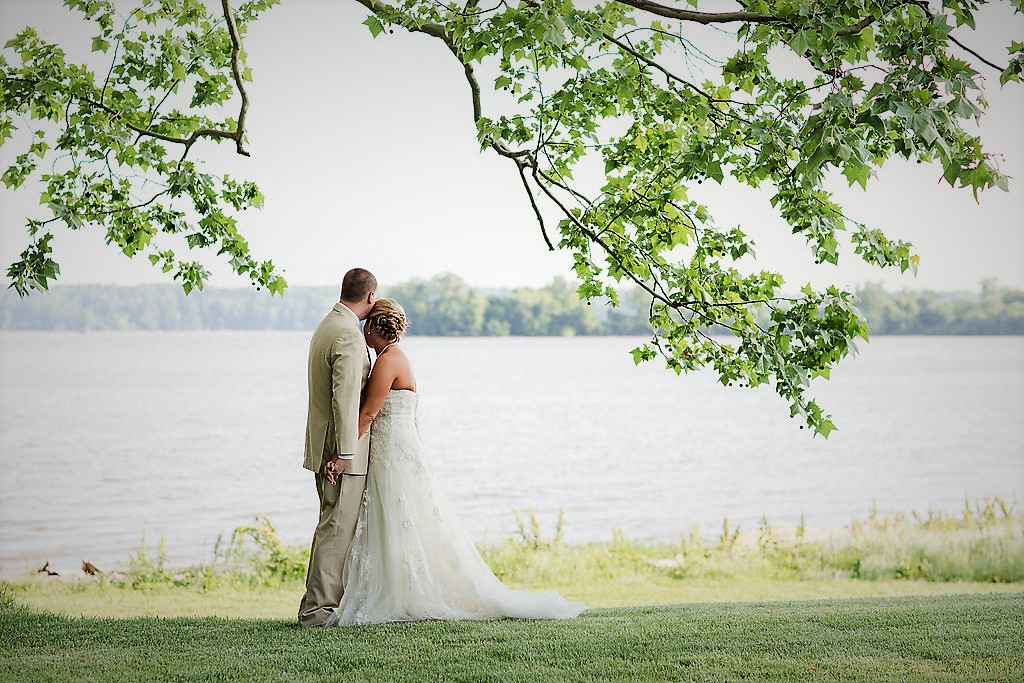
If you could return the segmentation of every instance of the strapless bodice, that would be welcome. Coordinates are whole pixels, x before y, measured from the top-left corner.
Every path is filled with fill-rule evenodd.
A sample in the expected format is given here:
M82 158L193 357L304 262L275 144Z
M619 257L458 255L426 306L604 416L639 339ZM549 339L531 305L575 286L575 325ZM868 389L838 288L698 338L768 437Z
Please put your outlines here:
M390 390L372 423L370 435L370 452L371 470L374 466L386 467L389 459L411 452L418 448L419 436L416 421L416 411L419 395L413 390Z
M394 418L404 415L414 416L418 400L418 393L414 391L405 389L392 389L389 392L375 419L379 419L383 416Z

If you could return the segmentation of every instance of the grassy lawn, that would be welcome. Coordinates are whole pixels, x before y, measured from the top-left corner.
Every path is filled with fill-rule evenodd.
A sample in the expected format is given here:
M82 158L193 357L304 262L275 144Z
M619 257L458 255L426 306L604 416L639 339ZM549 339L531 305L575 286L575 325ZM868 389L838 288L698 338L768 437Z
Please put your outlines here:
M555 589L568 598L581 601L592 608L720 602L762 602L766 601L995 593L1020 593L1021 584L970 582L939 582L899 580L864 581L836 578L808 579L776 579L746 575L729 577L676 579L661 575L640 576L623 573L609 576L588 576L585 581L574 581L571 574L545 581L524 581L506 578L506 583L514 588L532 590ZM204 617L293 619L304 588L298 580L267 586L225 585L206 590L158 583L138 590L125 585L98 582L84 577L80 583L38 578L18 580L7 586L17 602L34 610L71 616L123 618L136 617Z
M227 547L202 565L167 569L161 547L154 556L144 547L122 568L95 578L28 576L0 586L0 681L363 681L526 681L765 680L1024 681L1024 518L999 499L983 499L958 515L878 515L852 523L846 535L816 538L802 527L779 531L764 520L757 530L741 533L724 519L721 533L709 540L695 530L671 543L642 544L617 536L608 544L562 545L560 524L553 535L544 535L532 516L514 539L480 548L486 561L505 583L519 589L554 589L591 607L578 619L567 621L427 622L338 629L300 630L293 625L307 560L306 549L282 545L268 518L235 530Z
M894 680L905 681L1024 680L1024 594L1015 593L761 602L705 603L665 606L592 609L572 621L429 622L301 631L288 619L156 618L71 618L32 610L16 603L7 589L0 612L0 681L186 681L209 680L335 681L386 680L408 681L777 680Z

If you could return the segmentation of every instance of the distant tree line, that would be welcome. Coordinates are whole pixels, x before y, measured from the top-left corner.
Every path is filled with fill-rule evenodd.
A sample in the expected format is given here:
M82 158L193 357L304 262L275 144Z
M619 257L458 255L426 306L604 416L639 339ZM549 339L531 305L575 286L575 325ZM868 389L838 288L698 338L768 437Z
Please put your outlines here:
M209 288L187 296L175 285L156 284L131 286L95 285L57 285L52 290L21 299L11 291L0 291L0 330L312 330L338 298L338 287L289 287L281 298L249 288ZM390 296L402 303L411 322L409 334L432 336L485 336L647 335L649 304L638 292L628 292L617 309L596 300L591 306L579 301L573 284L559 277L544 287L489 291L473 288L455 275L444 274L428 279L415 279L379 290L379 296Z
M130 286L82 285L55 286L50 292L21 299L10 290L0 293L0 330L311 330L338 298L337 287L290 287L283 298L244 288L210 288L186 297L178 286L161 284ZM494 291L474 288L455 275L443 274L427 279L414 279L381 290L380 294L395 298L404 305L411 323L409 334L429 336L509 336L647 335L650 300L640 289L624 290L618 307L597 299L590 305L579 301L573 284L559 277L544 287ZM888 292L872 283L858 290L861 310L875 334L1024 334L1024 291L1000 287L993 281L986 281L978 293Z
M1000 287L994 279L983 282L980 293L970 294L946 294L929 291L888 293L878 284L868 284L857 291L860 301L858 306L867 319L873 334L915 334L926 335L937 334L960 335L1024 335L1024 290Z

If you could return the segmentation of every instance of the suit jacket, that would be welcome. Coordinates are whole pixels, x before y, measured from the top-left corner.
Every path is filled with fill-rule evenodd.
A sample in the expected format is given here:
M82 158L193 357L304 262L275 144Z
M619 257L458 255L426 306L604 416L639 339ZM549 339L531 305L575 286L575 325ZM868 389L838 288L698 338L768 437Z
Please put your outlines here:
M355 314L342 303L337 303L314 331L310 344L308 359L308 406L304 461L304 468L317 472L321 470L324 460L333 454L353 454L353 458L349 474L366 475L368 461L368 434L358 439L358 420L361 395L367 381L370 369L369 354Z

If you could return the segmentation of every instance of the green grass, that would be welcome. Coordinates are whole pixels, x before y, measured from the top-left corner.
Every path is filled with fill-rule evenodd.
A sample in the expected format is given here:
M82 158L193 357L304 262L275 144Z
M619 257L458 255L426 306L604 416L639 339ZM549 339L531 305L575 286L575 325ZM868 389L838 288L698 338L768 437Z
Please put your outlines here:
M721 530L711 538L695 530L671 543L641 544L617 534L610 543L563 545L561 519L551 534L545 534L533 514L525 520L517 514L518 532L511 540L482 546L481 554L499 577L511 587L536 590L552 588L593 608L707 602L870 597L931 594L1020 592L1024 575L1024 517L998 498L987 498L972 504L968 500L959 515L879 513L873 509L864 520L855 520L845 533L825 537L809 534L803 523L792 529L774 529L765 518L757 529L742 531L724 521ZM182 569L166 568L162 540L154 552L142 545L121 570L78 581L34 576L16 580L11 588L21 604L70 616L119 617L152 616L202 616L291 618L302 592L309 547L282 545L270 520L262 516L218 543L210 561Z
M553 588L568 598L584 602L589 608L690 603L735 602L963 594L968 593L1019 593L1023 588L1018 584L967 582L934 582L901 580L863 581L848 579L785 580L743 576L720 579L696 579L682 580L664 576L649 579L624 575L573 582L571 576L550 584L505 580L513 588L536 590ZM101 582L84 578L81 582L64 582L52 579L36 578L12 582L6 586L19 603L32 609L71 616L111 618L144 617L199 617L203 616L286 619L293 619L304 588L302 582L292 581L256 588L243 585L223 586L204 590L163 584L134 589L129 585Z
M873 507L865 519L853 521L846 531L828 536L809 534L804 521L795 528L777 529L764 517L756 530L741 530L724 520L721 530L710 538L696 527L673 543L641 544L617 534L610 543L567 546L561 543L562 519L548 538L532 515L528 524L517 515L518 535L505 543L484 546L481 553L501 579L543 585L590 583L612 577L621 581L662 583L665 578L684 582L747 579L826 581L840 579L879 581L914 579L935 582L1015 583L1024 581L1024 515L1017 514L1000 498L985 498L972 505L968 500L959 516L930 512L925 515L896 513L881 515Z
M811 538L803 527L778 531L764 519L758 529L742 532L725 522L716 538L694 531L673 543L641 544L617 535L610 544L562 545L560 524L548 538L532 515L514 539L480 549L501 580L514 588L556 590L591 607L578 619L567 621L428 622L303 631L293 626L307 557L305 548L283 546L266 517L235 531L207 563L183 569L167 569L160 546L154 556L143 546L123 570L92 578L28 576L0 586L0 681L405 680L412 681L771 680L1024 681L1024 518L997 499L985 499L954 517L871 513L838 536Z
M332 681L491 681L798 680L1001 681L1024 680L1024 594L1009 594L701 604L590 610L571 621L426 622L331 629L299 630L288 620L197 618L69 618L28 610L5 595L0 610L0 681L199 681L203 680Z
M894 513L880 515L873 508L865 520L854 520L844 532L814 537L802 522L795 528L776 530L765 517L756 530L742 530L724 521L720 532L710 537L695 527L672 543L638 543L616 533L610 543L562 544L563 519L548 538L531 512L528 525L517 513L518 533L507 541L482 545L481 554L498 577L507 583L524 587L592 588L588 595L579 597L594 605L609 605L602 598L610 581L619 586L618 594L632 586L657 587L658 603L683 586L729 584L808 582L827 585L849 579L882 583L908 579L932 582L1024 583L1024 518L999 498L985 498L972 505L967 500L960 517L931 512L926 515ZM226 541L218 538L211 560L187 568L167 568L162 538L153 554L144 542L123 568L100 577L101 584L143 590L171 586L207 592L228 588L266 589L303 581L308 561L308 546L287 546L282 544L270 519L259 515L253 524L237 528ZM699 598L691 591L681 597L687 601ZM634 604L650 601L637 594Z

